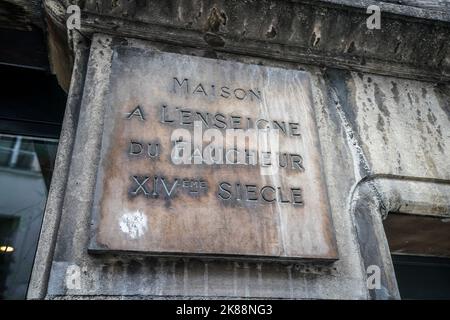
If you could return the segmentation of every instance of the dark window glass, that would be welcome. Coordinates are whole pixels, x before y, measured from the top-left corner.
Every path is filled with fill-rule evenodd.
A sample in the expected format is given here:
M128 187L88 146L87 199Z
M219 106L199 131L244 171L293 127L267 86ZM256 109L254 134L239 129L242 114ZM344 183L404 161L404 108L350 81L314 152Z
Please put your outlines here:
M34 27L32 23L27 23L27 28L17 28L18 24L3 23L0 28L0 37L2 41L0 48L0 74L2 78L0 93L0 299L25 299L32 268L54 164L58 139L60 134L67 96L50 69L45 35L41 28Z
M21 299L25 298L31 272L39 235L57 148L57 140L15 135L0 135L0 299Z
M442 258L418 256L398 255L392 255L398 286L400 293L402 299L450 299L450 258Z
M0 95L0 299L24 299L26 295L41 227L42 220L54 164L58 139L60 132L65 107L66 95L59 86L55 77L47 72L4 65L0 63L0 73L4 80Z

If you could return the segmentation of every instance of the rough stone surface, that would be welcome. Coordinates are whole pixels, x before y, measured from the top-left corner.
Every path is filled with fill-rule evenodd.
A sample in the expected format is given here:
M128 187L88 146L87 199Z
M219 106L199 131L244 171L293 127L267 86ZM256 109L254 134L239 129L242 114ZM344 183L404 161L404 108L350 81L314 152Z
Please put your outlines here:
M93 190L95 181L95 167L98 162L103 110L107 105L100 100L107 96L99 93L107 89L108 79L101 76L109 73L89 72L85 82L93 84L85 89L69 179L66 196L49 286L48 297L54 297L64 295L106 295L183 296L278 297L316 298L323 297L336 298L340 296L351 298L364 298L368 295L363 283L364 275L358 256L353 253L358 251L348 214L345 209L345 203L334 203L333 220L337 220L336 233L340 258L333 266L299 264L284 264L241 262L223 262L207 259L162 259L134 256L128 257L115 255L101 256L94 256L87 254L86 249L88 244ZM67 268L75 265L84 270L80 289L66 288ZM94 64L94 68L109 68L108 63ZM100 50L91 51L91 60L96 61L95 55L100 55ZM99 37L94 41L107 42L109 38ZM104 50L103 55L112 54ZM93 91L98 92L94 97Z
M75 66L72 73L72 78L70 92L67 101L63 124L59 140L58 150L55 162L55 168L53 172L52 180L41 230L38 247L35 258L36 263L34 264L27 295L28 299L37 299L45 296L49 274L49 266L52 262L53 256L59 225L68 176L78 120L81 96L83 92L87 61L88 46L80 39L76 38L77 43L75 53Z
M201 48L206 48L221 52L231 52L246 55L348 69L353 69L380 74L401 76L415 79L450 80L449 26L450 15L448 11L429 10L414 6L367 0L337 0L315 1L309 0L285 1L204 1L194 0L184 1L170 0L161 4L159 0L143 1L121 1L103 2L90 0L78 2L83 12L82 33L88 35L97 32ZM381 6L381 30L369 30L366 25L367 7L374 4ZM59 1L47 0L45 4L49 15L64 26L65 19L58 12L63 10Z
M328 1L329 6L313 6L307 1L265 3L263 12L253 7L256 1L241 2L239 7L217 1L216 9L202 1L189 1L160 7L156 10L141 8L133 10L132 4L116 8L97 6L95 1L86 1L85 33L90 36L96 31L160 41L146 44L159 50L310 72L316 121L318 129L326 183L339 253L339 260L330 265L231 261L191 258L158 258L135 255L92 255L87 252L91 219L91 210L102 128L110 65L105 57L110 57L108 38L99 36L93 39L105 44L105 50L92 52L90 59L98 62L86 76L89 86L85 86L63 207L59 210L56 204L50 202L47 210L61 215L55 251L48 263L38 257L36 264L42 263L49 272L48 291L37 285L47 298L106 298L244 297L362 299L382 299L399 298L390 256L382 225L382 217L389 212L402 212L448 217L450 210L449 176L450 90L448 82L448 13L391 4L384 32L363 32L363 6L368 1L356 1L358 10L351 10L337 1ZM382 271L382 289L368 290L366 284L366 268L373 264L379 265ZM70 286L74 269L80 272L79 283ZM52 244L44 240L39 246L42 251ZM325 16L320 15L326 10L332 10Z

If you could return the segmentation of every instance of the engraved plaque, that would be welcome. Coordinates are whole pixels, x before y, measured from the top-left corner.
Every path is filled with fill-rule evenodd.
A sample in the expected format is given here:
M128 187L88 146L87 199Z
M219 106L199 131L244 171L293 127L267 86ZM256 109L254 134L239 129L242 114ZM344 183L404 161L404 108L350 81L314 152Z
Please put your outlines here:
M146 46L126 43L110 45L111 59L104 110L103 132L93 208L93 224L90 251L116 251L142 253L156 255L179 255L281 260L309 259L336 260L338 256L321 162L320 148L312 103L310 78L307 72L239 63L157 51ZM90 72L106 72L95 66L91 51Z

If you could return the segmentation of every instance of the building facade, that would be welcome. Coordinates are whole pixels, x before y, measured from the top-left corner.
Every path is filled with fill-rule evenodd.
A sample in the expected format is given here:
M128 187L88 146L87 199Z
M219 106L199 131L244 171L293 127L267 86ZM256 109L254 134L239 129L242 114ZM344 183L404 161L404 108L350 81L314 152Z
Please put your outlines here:
M349 1L345 0L211 1L64 1L5 1L0 7L5 14L0 20L4 47L0 54L4 77L11 80L2 96L0 197L2 274L0 290L4 298L52 299L255 298L312 299L363 299L450 298L450 280L450 5L445 1ZM195 157L197 128L202 132L201 148L205 149L203 133L222 137L231 130L277 129L277 164L270 158L275 152L263 152L253 165L250 146L243 144L243 163L238 163L238 148L230 161L225 141L223 162L210 164ZM178 166L173 152L178 143L187 141L174 133L193 135L191 157Z

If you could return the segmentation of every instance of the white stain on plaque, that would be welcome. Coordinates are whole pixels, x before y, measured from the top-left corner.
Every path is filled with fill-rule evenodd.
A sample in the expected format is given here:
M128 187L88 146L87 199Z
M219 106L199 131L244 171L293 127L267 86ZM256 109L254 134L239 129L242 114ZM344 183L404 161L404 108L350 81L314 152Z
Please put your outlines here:
M137 239L143 236L148 229L147 222L147 218L145 214L138 210L132 212L127 212L122 215L119 220L119 224L121 231L125 233L133 239Z

